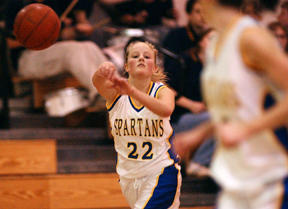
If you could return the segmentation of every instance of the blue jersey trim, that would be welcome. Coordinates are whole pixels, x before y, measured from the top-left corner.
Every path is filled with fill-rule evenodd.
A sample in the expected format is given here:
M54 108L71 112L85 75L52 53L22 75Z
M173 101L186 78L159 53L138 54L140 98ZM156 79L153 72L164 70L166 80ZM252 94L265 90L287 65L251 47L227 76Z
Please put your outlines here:
M170 145L170 149L168 151L169 156L173 161L174 159L174 163L176 163L180 161L179 157L178 157L176 152L174 150L173 145L174 133L174 129L173 132L168 141L169 141Z
M156 186L151 197L144 208L145 209L160 209L169 208L173 203L175 199L175 197L177 193L178 184L179 184L178 180L178 176L180 171L176 168L174 164L170 166L165 168L164 167L163 173L158 177L158 181Z
M287 209L288 207L288 177L286 177L283 181L284 191L282 199L281 206L280 208L283 209Z
M154 97L157 98L157 95L160 88L165 87L164 85L160 85L156 90L154 94Z
M129 100L130 103L132 107L135 111L139 112L144 108L143 104L141 107L136 107L136 105L134 105L132 100L130 96L128 96ZM153 82L148 93L148 95L151 95L151 93L155 85L155 83Z
M132 107L135 111L140 112L144 107L145 106L141 106L140 108L138 108L135 106L134 105L129 95L128 99L129 97L129 101Z
M112 109L120 98L121 96L122 95L118 96L112 104L111 106L110 104L110 108L106 109L109 111L112 110Z

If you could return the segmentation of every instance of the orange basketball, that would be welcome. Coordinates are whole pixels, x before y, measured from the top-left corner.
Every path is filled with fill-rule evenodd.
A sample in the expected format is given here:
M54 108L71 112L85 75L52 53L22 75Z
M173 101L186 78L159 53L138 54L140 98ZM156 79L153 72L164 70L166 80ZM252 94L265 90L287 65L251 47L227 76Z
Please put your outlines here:
M19 11L16 17L14 22L14 26L13 30L17 40L25 47L29 49L38 50L44 49L50 46L55 43L58 38L61 25L58 15L50 7L43 4L38 3L34 3L28 5Z

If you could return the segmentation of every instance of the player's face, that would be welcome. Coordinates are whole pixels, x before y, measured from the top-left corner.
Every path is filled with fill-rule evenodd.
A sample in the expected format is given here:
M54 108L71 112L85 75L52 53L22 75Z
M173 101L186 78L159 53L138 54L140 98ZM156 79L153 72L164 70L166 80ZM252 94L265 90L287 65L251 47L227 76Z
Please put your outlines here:
M128 52L127 63L125 64L125 68L127 72L128 72L130 76L145 76L145 77L149 76L151 77L153 72L155 69L155 53L150 46L143 42L139 42L132 45L132 46L128 48Z

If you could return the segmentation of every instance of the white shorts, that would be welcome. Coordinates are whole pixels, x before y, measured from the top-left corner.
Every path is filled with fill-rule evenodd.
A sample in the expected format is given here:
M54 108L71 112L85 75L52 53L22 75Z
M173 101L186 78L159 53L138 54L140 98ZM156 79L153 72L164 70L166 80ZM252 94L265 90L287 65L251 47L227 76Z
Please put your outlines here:
M162 169L162 172L147 176L135 179L129 179L120 177L120 185L123 193L131 208L134 209L178 209L180 205L180 199L179 201L180 194L180 190L182 179L180 171L180 167L177 163L168 167Z

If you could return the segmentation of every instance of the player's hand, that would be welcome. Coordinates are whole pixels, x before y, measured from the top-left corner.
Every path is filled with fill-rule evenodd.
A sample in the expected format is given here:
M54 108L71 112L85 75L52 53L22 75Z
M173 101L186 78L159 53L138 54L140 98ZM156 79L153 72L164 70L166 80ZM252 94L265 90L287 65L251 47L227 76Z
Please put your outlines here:
M105 62L101 64L98 68L99 75L106 78L106 79L111 80L115 73L117 73L117 70L115 65L111 62Z
M216 125L216 134L223 144L223 145L227 147L231 147L235 146L243 141L249 137L250 133L249 129L245 124L237 123L223 123Z
M112 84L113 82L113 86L117 91L118 93L124 95L122 94L130 95L132 94L133 88L129 83L127 79L121 76L117 73L115 73L111 78Z

